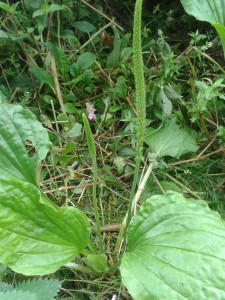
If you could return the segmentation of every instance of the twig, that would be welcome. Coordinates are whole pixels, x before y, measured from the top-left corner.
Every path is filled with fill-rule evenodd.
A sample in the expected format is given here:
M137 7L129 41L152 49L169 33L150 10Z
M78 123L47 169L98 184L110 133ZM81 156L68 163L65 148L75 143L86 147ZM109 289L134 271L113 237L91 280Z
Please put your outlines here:
M43 192L46 194L47 194L58 191L64 191L72 189L85 187L92 186L94 185L91 183L87 184L89 183L85 184L78 185L66 186L62 186L58 188L51 190L47 190Z
M191 195L198 199L202 199L201 198L186 186L174 178L168 174L165 174L166 177L170 179L170 180L174 182L179 186L183 188L185 190Z
M56 91L57 96L61 109L62 113L66 115L66 111L64 105L61 92L58 78L56 66L55 59L54 55L52 50L50 50L51 62L51 66L54 79Z
M48 182L52 182L52 181L60 178L65 177L69 175L69 172L67 172L56 176L52 178L47 179L41 182L41 186L42 185Z
M100 228L101 232L110 232L119 231L122 225L123 224L119 224L120 223L116 224L109 224L105 225ZM96 228L92 228L95 230L96 230Z
M97 66L98 66L102 73L108 81L111 87L114 87L115 85L114 81L110 78L110 77L102 68L100 64L96 61L95 62Z
M220 64L208 55L205 53L201 51L202 52L200 52L202 56L203 56L209 60L218 67L223 74L225 74L225 70L220 66ZM191 48L196 51L197 51L199 50L195 47Z
M126 95L126 100L130 106L136 116L137 116L137 112L133 104L130 99L129 94L127 97Z
M98 10L90 4L83 0L80 1L83 3L88 7L94 11L99 14L112 23L120 30L123 32L125 30L113 20L111 19L105 14Z
M198 154L198 157L201 157L205 152L213 143L215 140L217 135L215 134L213 138L209 144Z
M110 23L109 23L104 26L90 37L78 50L78 51L84 48L96 37L102 32L113 24L111 21Z
M54 106L52 98L50 101L52 108L54 119L56 127L58 139L60 147L61 148L62 148L62 144L61 141L59 128L56 115Z
M153 171L152 174L152 175L158 186L163 194L165 194L165 191L160 183L154 173Z
M203 118L210 124L216 127L218 127L218 124L217 124L213 121L209 119L206 117Z
M18 92L19 91L19 87L16 87L16 88L13 93L9 100L9 103L11 103Z
M52 21L54 13L52 11L49 15L48 22L47 36L46 41L47 39L47 43L50 39L51 31Z
M213 152L203 156L203 155L208 148L212 145L216 138L216 136L215 134L213 138L210 142L196 157L191 159L183 160L176 162L168 164L169 168L170 167L183 164L184 163L195 162L193 161L201 160L209 156L219 152L223 150L223 148L221 148Z
M218 67L220 71L224 74L225 74L225 70L221 67L219 63L207 54L201 51L198 51L200 50L196 48L198 47L193 46L191 47L189 49L189 47L182 52L178 57L177 55L177 59L180 59L182 56L187 55L192 51L194 50L200 52L200 54L209 60Z
M201 160L210 156L216 154L220 152L225 151L225 149L224 148L220 148L210 153L200 157L197 156L197 157L190 159L176 162L168 164L169 168L170 167L183 164L186 163L192 162L196 161Z

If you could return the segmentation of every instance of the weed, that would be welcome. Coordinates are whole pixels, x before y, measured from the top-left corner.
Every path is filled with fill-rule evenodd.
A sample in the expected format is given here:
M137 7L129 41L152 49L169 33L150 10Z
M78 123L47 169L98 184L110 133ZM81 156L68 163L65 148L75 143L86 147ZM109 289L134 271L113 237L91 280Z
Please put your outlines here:
M0 61L1 143L0 178L2 199L8 203L13 200L11 213L15 218L20 210L26 221L26 232L31 233L34 227L44 241L34 244L31 240L26 247L32 252L34 248L42 255L40 243L47 241L48 264L39 257L36 265L32 267L17 265L14 259L3 260L16 271L28 274L45 274L59 269L54 275L64 282L58 299L110 299L115 295L120 299L130 299L128 293L122 284L118 268L124 253L128 250L122 261L122 273L123 281L135 299L142 299L134 278L126 279L137 271L131 269L133 261L130 257L137 254L135 234L138 233L137 239L144 236L143 232L133 230L140 218L146 223L145 215L157 210L158 216L164 216L170 209L184 213L181 203L185 206L193 205L208 224L207 214L198 201L187 203L183 196L167 194L168 190L184 194L188 198L205 199L212 208L224 216L224 60L215 35L209 27L198 27L205 30L196 31L196 22L181 11L181 7L164 3L144 10L142 25L140 19L141 1L137 1L138 5L133 42L131 33L133 4L129 1L98 1L56 1L33 1L19 1L13 4L0 2ZM10 278L10 283L23 281L17 273L4 269L2 279ZM193 219L191 231L199 227ZM161 212L158 203L162 203L166 210ZM178 287L186 294L182 281ZM147 232L155 230L148 223ZM176 215L179 225L184 220ZM218 271L222 266L211 264ZM6 195L10 186L11 199ZM41 121L48 133L43 129L37 119ZM49 237L42 235L44 227ZM147 245L148 239L143 242L152 249L155 245ZM177 202L174 210L169 204ZM132 218L139 209L141 205L141 212ZM12 240L6 248L14 246ZM38 218L30 213L36 211ZM208 245L202 248L211 251ZM193 211L187 218L195 216ZM157 193L151 200L144 201ZM182 268L187 272L185 263ZM201 265L197 260L195 266ZM14 104L7 106L8 101ZM155 265L152 261L149 268ZM174 241L181 242L174 237Z

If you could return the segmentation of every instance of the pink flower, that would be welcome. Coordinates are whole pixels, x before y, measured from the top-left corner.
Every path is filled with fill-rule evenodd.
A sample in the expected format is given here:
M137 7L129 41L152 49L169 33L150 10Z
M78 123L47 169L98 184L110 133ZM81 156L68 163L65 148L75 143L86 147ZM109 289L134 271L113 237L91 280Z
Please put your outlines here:
M93 120L91 119L96 119L96 115L95 112L96 110L93 105L87 102L86 104L86 108L88 113L88 119Z
M88 115L88 119L93 120L91 119L96 119L96 115L93 113L89 113Z

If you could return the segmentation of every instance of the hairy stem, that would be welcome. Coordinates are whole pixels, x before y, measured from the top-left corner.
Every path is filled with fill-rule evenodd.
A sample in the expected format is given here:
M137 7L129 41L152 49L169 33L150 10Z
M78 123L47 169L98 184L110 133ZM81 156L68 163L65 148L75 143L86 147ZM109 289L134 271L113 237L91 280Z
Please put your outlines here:
M142 0L137 0L136 2L134 16L133 41L133 51L134 71L135 83L136 97L137 119L136 138L137 142L136 149L137 153L135 170L133 182L131 192L128 212L127 227L129 224L132 213L132 208L135 190L138 180L138 174L141 160L142 156L142 149L144 137L145 128L146 110L146 103L145 105L146 96L144 76L143 63L142 55L141 38L141 29L142 7Z
M137 155L134 175L130 196L129 206L128 211L123 221L121 229L119 233L115 249L117 253L124 237L125 238L126 233L132 214L132 209L134 206L134 195L138 180L138 176L142 155L142 149L144 137L146 118L146 96L144 76L143 63L141 41L141 29L142 7L142 0L137 0L136 2L134 16L133 41L133 51L134 73L135 82L136 100L137 119L136 132L136 140L137 142L136 147L136 151Z
M137 0L136 3L134 15L133 43L133 53L134 69L135 85L136 95L137 117L137 157L141 160L143 142L145 129L146 115L146 96L144 76L143 63L142 55L141 38L141 28L142 6L142 0Z

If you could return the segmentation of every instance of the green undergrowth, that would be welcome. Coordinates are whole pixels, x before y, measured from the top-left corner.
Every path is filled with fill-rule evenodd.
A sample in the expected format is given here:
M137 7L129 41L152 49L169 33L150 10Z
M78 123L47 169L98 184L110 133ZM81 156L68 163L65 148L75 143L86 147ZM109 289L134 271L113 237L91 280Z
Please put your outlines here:
M45 194L59 206L70 206L80 208L86 213L94 230L96 226L94 217L92 193L93 183L92 163L85 135L82 114L88 115L90 108L96 117L91 118L89 122L97 152L96 159L98 169L97 182L97 197L103 242L109 265L113 265L120 253L115 252L116 237L124 216L128 210L130 193L135 169L136 144L135 140L136 112L133 71L132 33L133 1L115 1L111 4L107 1L59 1L54 3L50 1L16 1L10 6L8 2L0 2L0 102L19 104L33 112L48 131L51 143L50 152L40 169L40 185ZM147 4L143 16L142 45L146 86L146 125L154 130L175 119L180 129L187 129L197 146L190 154L170 156L161 159L157 170L153 170L142 195L143 199L170 190L180 192L187 196L206 200L211 208L217 211L224 217L225 157L224 59L221 45L214 31L186 15L181 6L158 1L151 8ZM94 279L90 276L66 268L62 268L54 274L54 278L63 281L58 299L111 299L115 293L119 299L130 299L128 293L122 285L117 270L109 275ZM3 281L14 285L24 280L23 276L6 269L1 277ZM147 162L142 162L138 176L139 180L146 167ZM26 146L33 156L33 145L27 141ZM181 35L182 29L174 24L185 25L185 34ZM100 242L94 232L93 239L96 245ZM143 147L143 154L148 151L147 141ZM77 259L83 264L81 255Z

